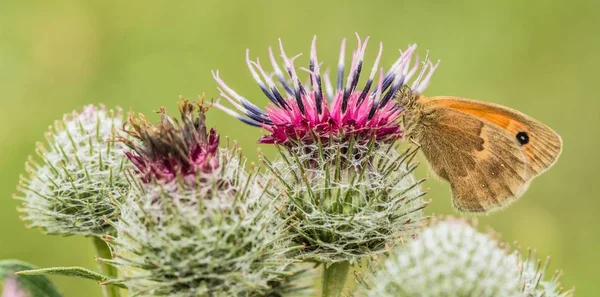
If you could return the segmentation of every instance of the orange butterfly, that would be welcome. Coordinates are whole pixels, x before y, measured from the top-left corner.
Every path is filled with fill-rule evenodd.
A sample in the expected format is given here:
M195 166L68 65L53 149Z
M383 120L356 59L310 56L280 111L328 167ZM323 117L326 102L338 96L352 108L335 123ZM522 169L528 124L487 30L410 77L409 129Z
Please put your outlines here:
M413 96L407 91L398 96L399 104L405 108L403 123L407 132L407 136L419 144L423 153L436 174L450 183L453 195L453 204L458 210L466 212L490 212L508 206L523 194L527 189L531 180L547 170L555 164L562 150L562 141L560 136L551 129L538 121L518 111L499 105L455 97L434 97L430 98L420 95Z

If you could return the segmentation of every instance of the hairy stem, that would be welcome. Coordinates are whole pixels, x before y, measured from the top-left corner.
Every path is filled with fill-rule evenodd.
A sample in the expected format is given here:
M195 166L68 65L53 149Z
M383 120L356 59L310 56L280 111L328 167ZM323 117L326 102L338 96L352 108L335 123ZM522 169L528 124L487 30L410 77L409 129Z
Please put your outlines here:
M94 236L93 239L93 243L96 250L97 257L105 259L112 259L112 255L108 246L103 240L98 237ZM118 273L116 268L105 263L99 262L99 268L102 270L103 274L111 278L118 278ZM102 285L103 295L106 297L120 297L120 292L118 287L110 285Z
M322 286L322 297L338 297L342 296L342 292L346 281L350 266L350 263L346 261L325 265L323 269Z

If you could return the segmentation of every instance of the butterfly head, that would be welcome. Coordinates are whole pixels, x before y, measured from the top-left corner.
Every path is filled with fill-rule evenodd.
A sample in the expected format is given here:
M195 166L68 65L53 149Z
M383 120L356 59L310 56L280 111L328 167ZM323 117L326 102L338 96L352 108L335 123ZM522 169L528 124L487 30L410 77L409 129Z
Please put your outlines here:
M412 109L417 101L421 95L412 90L409 86L405 85L404 85L399 91L395 98L395 100L398 106L405 110L410 109Z

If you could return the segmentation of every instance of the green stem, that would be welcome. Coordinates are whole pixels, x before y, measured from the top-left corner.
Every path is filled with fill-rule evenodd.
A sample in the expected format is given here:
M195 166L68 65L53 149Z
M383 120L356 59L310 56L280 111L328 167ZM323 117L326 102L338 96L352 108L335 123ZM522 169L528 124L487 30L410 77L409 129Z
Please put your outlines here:
M328 265L324 265L323 271L322 284L322 297L338 297L342 296L342 294L349 270L350 266L350 263L346 261L342 262L339 262Z
M112 255L110 250L107 244L103 240L98 237L94 236L93 239L93 243L95 247L97 256L98 258L107 259L112 259ZM118 278L118 273L116 268L106 263L99 262L99 267L105 275L111 278ZM110 285L103 285L102 288L104 297L120 297L120 292L118 287Z

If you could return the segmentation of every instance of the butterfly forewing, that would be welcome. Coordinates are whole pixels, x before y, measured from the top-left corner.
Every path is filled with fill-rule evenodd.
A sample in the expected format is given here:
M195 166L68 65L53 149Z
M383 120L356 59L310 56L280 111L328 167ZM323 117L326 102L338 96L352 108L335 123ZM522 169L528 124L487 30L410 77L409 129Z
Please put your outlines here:
M496 104L467 99L456 97L434 97L426 101L425 105L431 108L440 108L444 107L459 111L491 125L498 126L512 135L514 140L518 143L527 157L530 172L535 176L549 169L557 161L562 149L562 141L559 135L550 128L538 121L518 111Z

